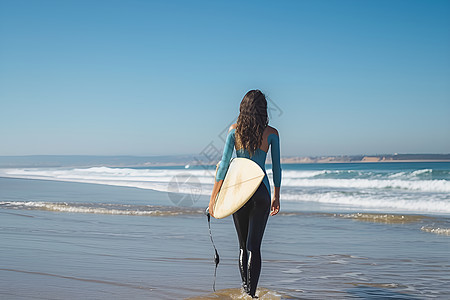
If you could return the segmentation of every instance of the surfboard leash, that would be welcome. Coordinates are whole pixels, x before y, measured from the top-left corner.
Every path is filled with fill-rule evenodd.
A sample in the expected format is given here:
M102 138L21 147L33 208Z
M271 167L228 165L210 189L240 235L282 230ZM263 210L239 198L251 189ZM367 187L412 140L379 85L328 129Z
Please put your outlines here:
M205 213L207 217L208 223L209 233L212 244L215 251L214 260L215 264L214 275L213 289L214 293L216 291L215 287L216 279L217 268L219 264L220 261L218 252L216 247L214 243L212 235L210 222L211 216L209 212L209 208L206 208Z

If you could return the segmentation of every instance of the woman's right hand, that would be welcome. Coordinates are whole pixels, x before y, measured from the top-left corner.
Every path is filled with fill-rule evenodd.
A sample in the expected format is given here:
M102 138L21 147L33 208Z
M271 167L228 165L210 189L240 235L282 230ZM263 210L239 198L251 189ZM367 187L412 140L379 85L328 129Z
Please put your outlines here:
M280 203L279 198L275 198L272 200L271 209L270 215L272 216L276 215L279 211L280 207Z
M280 187L275 187L274 190L274 194L273 199L271 205L271 210L270 215L272 216L276 215L279 211L280 209Z

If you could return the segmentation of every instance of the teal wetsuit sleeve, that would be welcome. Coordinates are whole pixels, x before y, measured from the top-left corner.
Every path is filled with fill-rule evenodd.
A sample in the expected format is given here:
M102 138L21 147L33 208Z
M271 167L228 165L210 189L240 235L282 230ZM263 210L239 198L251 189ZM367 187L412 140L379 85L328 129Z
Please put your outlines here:
M232 156L235 144L235 129L233 129L228 133L222 157L216 176L216 182L217 182L224 179L230 162L231 156Z
M280 187L281 185L281 179L282 175L281 173L280 152L280 147L279 136L275 134L271 134L269 137L269 143L271 146L272 169L273 175L274 187Z

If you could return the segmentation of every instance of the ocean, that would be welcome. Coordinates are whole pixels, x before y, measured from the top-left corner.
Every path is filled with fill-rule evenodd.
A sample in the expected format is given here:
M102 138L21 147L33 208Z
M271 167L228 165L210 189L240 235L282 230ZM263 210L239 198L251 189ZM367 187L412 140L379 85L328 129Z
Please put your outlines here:
M213 183L214 166L187 166L165 167L104 167L0 168L0 298L7 299L243 299L237 264L238 246L232 219L212 220L211 229L221 260L217 271L216 292L213 292L214 256L204 212ZM284 164L280 214L269 219L262 246L263 267L257 294L263 299L449 299L450 293L450 162L393 162L389 163Z

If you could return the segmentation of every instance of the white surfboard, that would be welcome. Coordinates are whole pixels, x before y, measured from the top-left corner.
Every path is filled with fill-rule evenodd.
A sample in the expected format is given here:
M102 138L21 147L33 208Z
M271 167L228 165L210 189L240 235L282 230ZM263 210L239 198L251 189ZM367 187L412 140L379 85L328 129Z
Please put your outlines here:
M258 188L264 178L265 174L258 164L247 158L233 158L231 161L222 185L216 197L213 214L216 219L224 218L232 214L238 210L251 198Z

